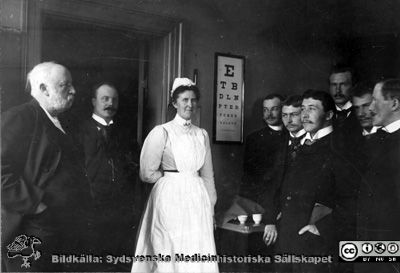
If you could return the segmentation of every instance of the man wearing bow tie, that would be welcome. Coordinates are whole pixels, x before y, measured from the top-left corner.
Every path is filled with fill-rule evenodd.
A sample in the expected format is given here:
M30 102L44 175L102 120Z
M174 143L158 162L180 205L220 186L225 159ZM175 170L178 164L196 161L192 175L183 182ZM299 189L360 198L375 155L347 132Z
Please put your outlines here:
M333 68L329 78L329 87L330 93L335 103L336 112L335 117L333 120L333 125L335 128L335 146L344 152L349 156L354 156L362 150L358 145L362 140L362 135L361 133L362 129L357 119L351 99L352 88L354 84L354 74L351 68L342 65L338 65Z
M295 159L296 155L301 144L301 140L305 135L306 131L303 128L301 120L301 109L302 97L298 95L293 95L286 99L283 104L282 111L282 120L285 127L289 133L286 147L287 147L286 153L287 157L290 161Z
M351 229L355 227L355 202L357 178L354 169L331 145L333 128L332 121L335 111L334 101L328 93L321 91L309 90L304 93L301 108L301 119L306 135L301 141L301 146L295 158L282 175L281 187L277 192L279 196L278 208L274 210L282 216L276 221L276 214L268 218L270 224L265 226L264 241L268 244L276 243L276 254L336 255L336 248L339 242L334 238L349 239L353 238ZM329 272L335 265L321 264L317 265L305 264L277 264L278 271L287 272Z
M286 134L276 157L276 164L274 178L274 186L273 190L274 192L278 191L281 186L282 177L287 169L295 160L301 146L301 141L304 137L306 133L301 122L301 112L302 96L298 95L292 95L283 102L282 111L282 121L289 134ZM271 202L276 202L276 195L279 193L275 193L273 198L264 198L262 201L262 206L266 208L275 207L275 204L271 204ZM274 214L274 211L267 209L264 218L269 218L271 213Z
M275 193L273 198L265 198L262 202L263 207L268 208L277 207L276 201L276 196L279 195L278 191L280 190L282 178L286 170L295 160L300 147L302 138L304 137L306 133L301 122L301 112L302 96L298 95L292 95L283 102L282 111L282 121L289 134L285 135L282 143L277 154L276 165L274 189L273 190ZM269 233L270 240L267 245L270 245L277 235L275 226L271 226L266 228L266 233ZM274 216L275 210L267 209L263 218L268 219ZM274 201L274 204L270 203Z
M104 82L94 86L92 99L93 115L81 125L79 136L85 155L85 162L90 183L91 193L95 201L97 213L94 218L94 240L99 243L94 250L103 254L113 254L118 255L129 254L128 250L132 245L128 238L134 233L132 229L134 218L134 209L133 205L137 168L137 162L132 141L126 138L130 134L114 120L119 106L119 96L116 88L112 83ZM119 268L113 268L113 271L117 270Z

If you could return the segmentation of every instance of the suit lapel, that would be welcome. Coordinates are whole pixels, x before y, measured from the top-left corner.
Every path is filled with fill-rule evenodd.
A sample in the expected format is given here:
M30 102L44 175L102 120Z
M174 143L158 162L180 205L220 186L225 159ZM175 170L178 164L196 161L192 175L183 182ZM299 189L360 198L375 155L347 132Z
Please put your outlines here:
M63 133L53 124L46 114L43 109L39 106L40 108L40 114L43 121L44 133L46 134L48 141L55 145L59 148L61 148L60 145L59 140L60 142L60 137L62 137Z
M32 103L37 110L38 112L39 117L38 117L42 124L43 128L43 136L49 144L53 146L54 148L60 152L59 155L59 159L61 156L61 151L63 150L63 146L61 142L71 142L73 145L71 137L67 134L64 134L60 129L55 126L41 107L38 102L34 100ZM74 148L76 147L71 147Z
M96 121L92 118L90 118L89 125L89 139L94 140L95 140L97 149L100 149L101 146L105 145L105 142L104 137L101 131L102 130L97 127L99 126Z

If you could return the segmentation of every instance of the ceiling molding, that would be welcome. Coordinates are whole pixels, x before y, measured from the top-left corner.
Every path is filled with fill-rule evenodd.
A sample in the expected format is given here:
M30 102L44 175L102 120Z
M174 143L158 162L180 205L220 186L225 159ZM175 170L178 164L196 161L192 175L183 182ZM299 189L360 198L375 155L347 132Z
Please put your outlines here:
M77 20L89 23L93 23L109 27L121 28L140 33L158 36L162 36L169 32L180 20L178 18L174 18L132 9L125 8L110 4L114 2L87 0L45 0L41 2L42 11L49 14L61 16L67 19Z

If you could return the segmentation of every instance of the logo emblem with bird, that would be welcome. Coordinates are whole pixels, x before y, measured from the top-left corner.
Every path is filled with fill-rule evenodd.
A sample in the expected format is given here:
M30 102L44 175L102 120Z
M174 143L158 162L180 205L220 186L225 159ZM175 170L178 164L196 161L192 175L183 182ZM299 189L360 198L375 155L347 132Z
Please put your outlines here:
M35 245L40 244L41 244L41 240L33 236L21 235L20 235L15 238L13 242L7 246L7 256L8 258L12 258L21 257L23 262L21 266L23 269L23 267L28 268L31 266L31 261L29 261L30 258L34 258L32 259L37 260L39 259L41 255L40 251L36 250L35 249Z

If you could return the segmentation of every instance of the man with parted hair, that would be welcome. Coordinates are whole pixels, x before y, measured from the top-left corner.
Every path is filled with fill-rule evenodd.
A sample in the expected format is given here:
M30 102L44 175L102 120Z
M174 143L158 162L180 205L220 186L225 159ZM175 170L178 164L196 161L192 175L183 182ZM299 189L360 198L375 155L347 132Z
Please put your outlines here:
M335 103L336 113L333 122L333 126L335 129L334 136L335 134L335 146L348 156L352 158L360 152L361 148L359 147L359 143L362 142L362 129L357 119L351 99L352 91L352 87L356 84L353 69L350 67L339 63L332 68L329 78L329 91Z
M91 200L89 192L89 187L81 154L70 136L70 128L60 118L61 114L68 110L72 105L76 92L72 84L70 72L62 65L52 62L44 62L35 66L28 75L28 79L31 90L32 101L13 108L2 114L1 118L2 146L1 152L2 228L2 256L4 271L21 271L21 260L9 257L15 254L16 246L13 242L15 236L22 234L35 237L42 242L35 247L42 253L38 259L31 262L31 267L24 270L31 271L75 271L80 269L71 265L52 262L52 255L59 253L67 254L74 253L81 253L87 250L83 243L86 242L88 225L87 220L91 210Z
M347 112L342 114L344 114L344 119L350 116L351 108L352 107L351 100L351 89L354 84L354 75L353 71L350 67L340 64L333 67L330 74L329 79L329 88L331 96L334 100L337 111L341 112L342 110ZM342 113L337 113L338 116Z
M275 192L272 198L264 198L262 201L262 207L268 208L265 213L265 218L268 218L276 212L269 208L277 207L272 202L277 203L276 197L278 194L276 191L280 190L282 177L291 163L293 163L298 153L301 146L301 141L306 134L301 119L301 105L303 99L301 95L291 95L283 102L282 111L282 121L288 133L284 136L284 140L281 144L276 157L272 192Z
M301 119L301 107L303 99L301 95L292 95L282 102L282 122L289 133L284 138L286 139L282 142L276 157L275 171L274 176L274 187L271 191L275 194L272 194L273 198L266 198L262 200L262 207L268 208L265 213L264 218L271 222L271 218L275 217L279 209L279 193L283 176L286 171L295 160L301 146L301 141L306 135ZM271 232L274 233L267 245L270 245L276 236L276 229L267 226L265 233Z
M286 147L288 148L286 153L287 159L291 160L295 158L298 150L300 146L301 139L305 136L306 132L303 127L301 120L301 112L302 96L298 95L292 95L286 99L283 103L282 110L282 120L285 127L289 133L288 135L288 139Z
M338 244L338 239L347 240L354 238L355 220L355 199L357 191L358 179L357 174L354 169L333 146L333 131L332 120L335 114L335 103L329 94L323 91L313 90L307 90L303 95L301 110L301 119L306 135L301 141L301 145L295 157L286 167L281 176L280 188L274 192L279 196L274 209L275 215L266 215L265 221L266 225L263 238L267 246L276 243L275 250L276 254L310 255L314 256L329 255L336 256ZM275 264L278 272L334 272L336 264L317 264L289 263L285 264Z

